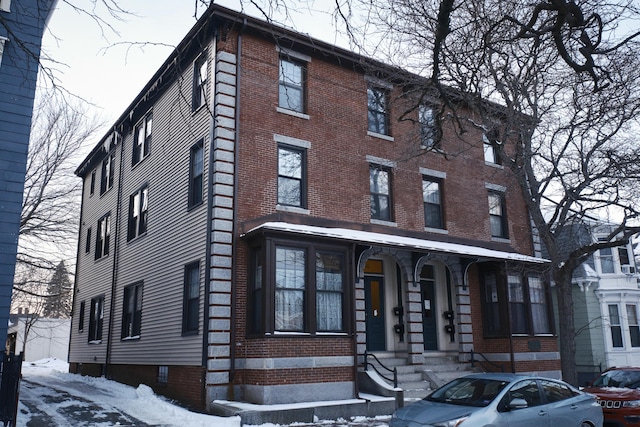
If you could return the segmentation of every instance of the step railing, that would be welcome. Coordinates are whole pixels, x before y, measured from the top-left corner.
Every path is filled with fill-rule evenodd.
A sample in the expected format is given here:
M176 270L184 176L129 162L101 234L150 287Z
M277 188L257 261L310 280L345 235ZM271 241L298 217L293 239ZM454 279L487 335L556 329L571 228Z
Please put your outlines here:
M397 372L397 368L395 367L392 369L384 365L378 358L375 354L369 353L365 350L364 357L364 370L367 371L368 367L372 367L374 371L384 379L393 383L394 388L398 388ZM383 374L378 368L378 366L388 372L393 374L392 379L388 375L390 374ZM378 365L373 364L369 361L369 357L371 357L376 361Z
M475 363L486 363L498 369L502 372L504 372L504 366L499 364L497 364L491 361L483 354L479 352L474 352L473 348L470 352L470 356L471 368L475 367ZM475 359L475 355L477 355L484 359L484 362Z

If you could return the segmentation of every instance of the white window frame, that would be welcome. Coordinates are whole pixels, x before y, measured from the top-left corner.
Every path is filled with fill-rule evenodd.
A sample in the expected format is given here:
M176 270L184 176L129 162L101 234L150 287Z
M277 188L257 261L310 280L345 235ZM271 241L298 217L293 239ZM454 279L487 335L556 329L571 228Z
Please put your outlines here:
M0 0L0 11L9 12L10 12L11 0Z

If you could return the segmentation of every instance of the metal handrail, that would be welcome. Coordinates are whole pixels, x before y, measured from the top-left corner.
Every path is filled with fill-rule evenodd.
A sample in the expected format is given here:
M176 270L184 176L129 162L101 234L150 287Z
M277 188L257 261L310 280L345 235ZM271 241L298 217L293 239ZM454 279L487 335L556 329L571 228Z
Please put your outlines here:
M478 355L486 362L490 365L496 368L500 369L501 372L504 372L504 366L502 365L497 364L491 361L483 354L479 352L474 352L474 350L470 351L471 360L470 360L472 369L474 367L475 367L476 360L474 356L477 354ZM480 363L482 362L478 361L476 362Z
M373 368L376 373L386 380L393 382L394 388L398 388L397 372L397 368L395 366L393 369L389 368L382 363L375 355L376 354L369 353L365 350L364 357L364 370L367 371L369 365ZM379 371L377 366L368 361L369 356L373 357L376 362L378 363L380 367L393 374L393 379L384 374Z

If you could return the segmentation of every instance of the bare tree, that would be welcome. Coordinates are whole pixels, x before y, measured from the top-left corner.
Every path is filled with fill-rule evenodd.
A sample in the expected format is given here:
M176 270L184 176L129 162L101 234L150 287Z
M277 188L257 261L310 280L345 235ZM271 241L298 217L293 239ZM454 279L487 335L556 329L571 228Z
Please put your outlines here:
M21 217L14 289L14 305L26 303L25 298L43 298L48 295L47 288L49 281L63 260L66 265L74 265L79 215L80 185L72 172L78 162L82 147L90 142L101 125L97 119L91 118L81 104L72 105L61 101L54 93L42 98L34 110ZM41 303L34 306L42 308Z
M502 165L513 172L530 212L532 222L548 252L550 277L556 285L559 304L562 370L564 379L574 384L578 381L575 360L575 332L571 281L573 270L598 249L622 245L637 231L640 206L637 190L640 179L640 144L636 143L640 108L640 68L638 34L639 9L633 0L619 0L614 2L549 0L524 3L512 0L431 0L361 1L338 3L337 14L344 19L353 43L368 54L421 75L422 79L406 80L400 84L416 88L418 102L406 111L411 113L421 102L437 105L441 114L437 123L451 121L460 139L470 146L484 143L467 139L468 129L481 128L488 137L486 142L494 148ZM563 231L591 216L609 220L618 224L605 241L581 245L568 252L564 250ZM441 153L446 156L458 155L443 146Z

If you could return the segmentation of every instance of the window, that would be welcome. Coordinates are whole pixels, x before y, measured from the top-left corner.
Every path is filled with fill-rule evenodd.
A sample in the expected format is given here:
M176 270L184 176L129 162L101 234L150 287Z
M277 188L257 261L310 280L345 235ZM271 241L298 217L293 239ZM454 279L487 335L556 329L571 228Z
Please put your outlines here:
M206 90L208 75L208 69L207 54L205 53L199 57L194 64L193 85L193 90L192 111L196 110L206 103Z
M92 196L93 195L95 191L96 175L96 171L94 169L91 174L90 187L90 196Z
M306 203L305 179L304 181L305 171L306 150L287 146L279 145L278 150L278 204L282 205L299 207L304 208Z
M275 286L275 329L278 331L304 331L305 278L306 252L304 249L286 248L281 247L276 249Z
M1 11L10 12L10 8L11 0L0 0L0 9ZM0 58L2 57L1 53L2 53L0 48ZM0 38L1 40L1 36Z
M371 218L379 220L388 221L392 221L391 212L391 196L390 173L388 169L378 165L370 165L370 194Z
M508 333L520 335L537 335L552 334L552 319L550 313L550 302L545 283L537 273L524 273L508 272L505 276L497 263L487 263L481 264L480 269L484 334L489 337L506 337Z
M113 168L115 167L115 153L111 152L102 162L101 175L101 184L100 193L101 195L111 188L112 188L114 181L114 172Z
M500 164L500 161L498 148L500 143L497 139L497 136L493 137L492 138L491 134L483 133L483 139L484 159L486 163L495 164Z
M618 255L621 268L621 272L625 274L631 274L635 273L635 266L633 262L633 258L629 257L629 252L627 248L623 246L618 248Z
M508 238L507 228L506 211L505 198L503 193L493 191L489 191L488 196L490 222L491 236L499 238Z
M520 276L510 274L508 277L508 290L511 318L511 332L515 334L524 334L528 333L526 308L524 288L522 280Z
M425 227L443 229L443 217L441 197L442 193L441 186L441 181L426 177L423 177L423 195L424 209Z
M384 135L390 135L389 123L388 100L388 91L382 88L373 86L370 85L367 90L368 102L368 131Z
M527 278L528 284L529 298L531 306L531 311L533 334L546 334L551 333L550 320L549 322L547 299L545 288L541 277L533 275L529 275Z
M200 282L200 275L199 262L195 262L185 266L184 285L183 323L183 333L197 333L199 324L199 314Z
M546 398L546 403L552 403L557 402L571 398L578 394L572 390L564 384L559 383L554 381L546 380L540 380L540 384L542 387L543 392Z
M618 305L612 304L608 305L609 317L609 321L613 347L623 347L622 335L622 331L619 313Z
M142 121L135 127L134 134L134 139L132 159L132 165L136 165L141 161L149 154L152 136L152 126L153 118L152 113L148 113Z
M203 200L203 187L204 165L204 141L202 139L191 148L190 153L189 198L188 205L191 207L201 204Z
M631 346L634 347L640 347L640 327L638 322L637 307L634 305L626 304L627 318L629 330Z
M91 227L88 227L86 235L85 246L85 253L89 253L90 251L91 237L92 231Z
M89 331L88 339L89 343L99 343L102 339L103 320L104 314L104 296L100 296L92 299L91 304L90 320Z
M124 289L123 309L122 322L122 338L139 338L141 331L142 299L142 293L143 287L142 282L134 285L129 286Z
M528 407L537 406L541 404L542 402L537 382L536 380L525 380L520 382L519 382L512 386L501 403L506 403L510 402L514 399L524 399L527 403Z
M304 244L288 242L272 242L267 246L273 251L271 255L261 247L253 248L251 262L250 304L253 309L249 316L250 330L255 333L288 332L316 334L321 333L344 332L347 327L345 284L347 260L345 248L317 246L311 242ZM272 264L264 270L265 257L272 260Z
M432 107L424 105L420 105L418 110L420 129L420 138L421 148L436 148L439 146L438 139L438 130L435 111Z
M78 330L79 332L83 332L84 328L85 314L85 301L80 301L79 313Z
M98 220L96 238L95 259L99 259L109 254L110 232L110 214L107 214Z
M305 92L306 70L304 62L294 60L289 57L281 57L279 67L279 107L301 113L305 113Z
M343 322L343 307L344 303L343 280L343 268L344 262L342 254L338 253L324 252L318 251L316 254L316 313L317 331L341 331L344 329Z
M158 373L157 382L160 384L167 384L168 382L169 367L165 365L160 365L162 366L158 366Z
M148 204L148 189L146 185L130 196L129 203L128 231L127 236L127 240L129 241L147 232Z
M606 274L611 274L615 273L615 266L612 248L604 248L599 250L601 273Z

